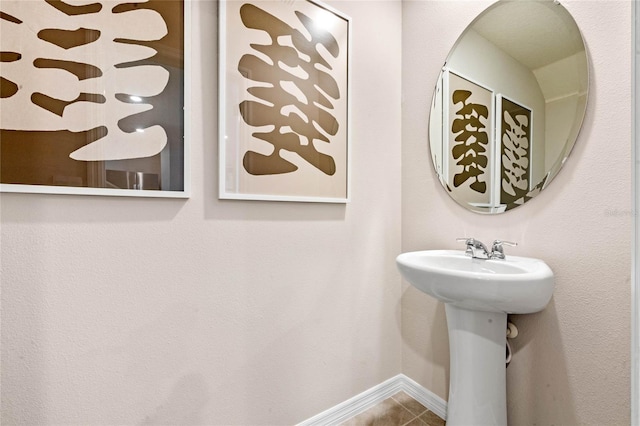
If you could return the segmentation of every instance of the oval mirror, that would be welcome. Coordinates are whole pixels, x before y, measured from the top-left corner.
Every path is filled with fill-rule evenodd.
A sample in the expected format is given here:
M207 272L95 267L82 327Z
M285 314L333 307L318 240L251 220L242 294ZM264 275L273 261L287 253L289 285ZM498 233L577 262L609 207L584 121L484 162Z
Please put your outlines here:
M470 210L483 213L501 213L523 204L544 189L560 170L575 142L584 118L588 93L588 63L584 41L574 20L565 8L556 1L540 0L500 0L481 13L465 30L449 53L435 89L431 110L429 134L432 159L440 181L452 198Z

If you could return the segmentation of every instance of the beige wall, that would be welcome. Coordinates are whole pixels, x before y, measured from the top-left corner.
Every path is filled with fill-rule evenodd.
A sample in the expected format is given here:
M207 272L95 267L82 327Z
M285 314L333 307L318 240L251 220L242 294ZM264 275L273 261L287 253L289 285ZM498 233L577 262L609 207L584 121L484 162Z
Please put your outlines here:
M630 270L632 221L631 204L631 85L631 1L562 1L583 31L591 61L591 91L585 124L572 154L555 181L539 196L524 206L502 215L488 217L466 212L450 199L440 185L430 163L427 121L432 93L441 66L455 40L473 18L492 2L484 1L403 1L403 86L402 251L458 247L455 237L474 236L486 242L496 238L517 241L520 245L508 252L545 259L556 273L556 289L550 305L540 314L512 317L521 333L512 343L514 358L507 371L509 424L619 425L629 424L629 378ZM443 398L447 398L448 358L446 322L443 305L405 284L402 296L403 372Z
M259 425L292 424L312 416L401 372L399 305L401 286L393 258L400 252L401 120L401 2L328 2L353 18L352 201L349 205L217 201L216 2L193 1L192 138L192 196L189 200L135 199L77 196L2 194L2 424L162 424Z

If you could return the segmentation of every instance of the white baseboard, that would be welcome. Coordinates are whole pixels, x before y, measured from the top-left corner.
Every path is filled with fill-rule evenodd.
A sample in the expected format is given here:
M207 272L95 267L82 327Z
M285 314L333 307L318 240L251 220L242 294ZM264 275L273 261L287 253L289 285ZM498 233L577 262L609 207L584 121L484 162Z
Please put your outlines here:
M298 424L298 426L323 426L338 425L372 407L398 392L403 391L412 397L441 418L446 419L447 403L441 398L417 383L403 374L399 374L353 397L348 400L329 409Z

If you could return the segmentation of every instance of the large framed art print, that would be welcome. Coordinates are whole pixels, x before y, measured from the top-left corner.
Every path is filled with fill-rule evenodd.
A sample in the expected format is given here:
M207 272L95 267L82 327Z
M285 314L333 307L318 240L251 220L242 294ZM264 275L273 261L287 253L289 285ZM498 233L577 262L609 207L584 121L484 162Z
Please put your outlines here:
M219 198L227 199L328 202L343 203L349 200L350 125L349 120L350 92L350 17L320 2L307 0L272 1L268 0L249 1L219 1L219 124Z
M106 0L85 1L65 0L3 0L0 4L1 90L0 107L0 189L4 192L25 192L172 197L189 196L188 108L189 37L184 35L190 24L189 3L182 0Z

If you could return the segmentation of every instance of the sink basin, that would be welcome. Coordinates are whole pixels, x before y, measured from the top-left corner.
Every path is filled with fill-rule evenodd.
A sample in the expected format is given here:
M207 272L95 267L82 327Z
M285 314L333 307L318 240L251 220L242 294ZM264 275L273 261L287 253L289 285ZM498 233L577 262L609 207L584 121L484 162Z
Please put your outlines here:
M490 312L500 312L518 314L534 313L542 310L548 303L553 293L554 283L553 271L542 261L537 259L507 255L506 260L491 260L473 259L462 251L446 250L429 250L403 253L397 257L397 264L403 276L415 287L441 301L462 308Z
M398 267L405 279L418 289L445 303L450 355L449 392L446 420L447 426L478 426L482 425L507 426L506 385L506 373L505 358L507 317L509 313L524 314L538 312L545 308L552 295L554 284L553 272L542 260L507 255L506 260L491 260L473 259L462 251L442 250L430 250L403 253L396 258Z

